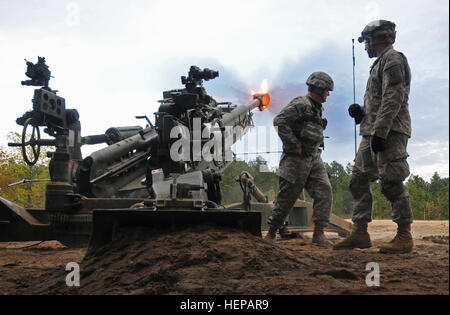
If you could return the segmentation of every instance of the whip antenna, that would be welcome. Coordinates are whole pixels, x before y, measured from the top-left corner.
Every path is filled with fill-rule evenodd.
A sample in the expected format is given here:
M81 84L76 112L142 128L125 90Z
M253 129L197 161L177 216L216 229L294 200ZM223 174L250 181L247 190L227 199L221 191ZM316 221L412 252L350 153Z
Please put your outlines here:
M353 100L354 98L353 104L356 104L355 79L355 62L354 43L354 39L352 39L352 47L353 65ZM356 120L354 123L354 140L355 158L357 154L357 141L356 124Z

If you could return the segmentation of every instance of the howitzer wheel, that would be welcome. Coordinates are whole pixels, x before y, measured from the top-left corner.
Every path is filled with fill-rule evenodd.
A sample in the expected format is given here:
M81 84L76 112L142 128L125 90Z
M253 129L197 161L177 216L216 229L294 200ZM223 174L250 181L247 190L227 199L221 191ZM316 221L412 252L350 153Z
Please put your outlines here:
M32 118L29 118L25 121L22 133L22 140L21 145L22 153L24 160L29 166L33 166L38 161L40 153L40 145L37 143L40 139L40 131L38 126L34 126L32 122ZM27 134L27 129L30 124L32 127L32 131L30 139L26 142ZM32 154L33 155L31 159L28 156L27 151L28 147L30 145Z
M52 213L50 217L52 228L52 232L53 238L61 243L67 247L72 248L85 248L88 246L91 233L92 223L92 214L74 214L56 213Z

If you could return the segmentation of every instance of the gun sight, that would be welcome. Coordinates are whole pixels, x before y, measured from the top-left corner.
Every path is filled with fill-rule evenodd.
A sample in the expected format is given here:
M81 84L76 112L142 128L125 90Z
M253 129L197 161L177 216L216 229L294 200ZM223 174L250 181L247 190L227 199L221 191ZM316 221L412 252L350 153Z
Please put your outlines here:
M203 79L207 81L215 78L219 76L219 72L206 68L202 70L199 67L195 66L191 66L187 77L182 75L181 80L182 84L186 85L191 84L197 85L201 85Z
M46 65L45 57L38 57L38 62L35 64L25 59L26 64L27 66L27 70L25 75L32 80L21 81L21 85L34 86L39 86L48 88L48 85L51 77L51 73L47 64Z

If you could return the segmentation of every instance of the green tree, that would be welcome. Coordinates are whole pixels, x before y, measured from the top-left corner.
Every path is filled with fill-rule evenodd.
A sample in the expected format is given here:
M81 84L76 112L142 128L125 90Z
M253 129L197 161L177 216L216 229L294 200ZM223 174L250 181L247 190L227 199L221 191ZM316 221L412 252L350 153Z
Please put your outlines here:
M421 219L425 220L429 218L428 214L428 203L431 197L429 193L428 184L419 176L415 175L411 175L408 180L406 184L410 197L411 206L413 211L414 217L417 219Z
M431 199L433 203L430 207L429 212L430 219L448 219L448 213L449 205L448 201L449 187L449 178L441 178L436 171L430 180L429 189L429 194L431 195Z
M350 178L351 174L351 168L348 164L345 169L342 165L335 161L330 164L326 163L325 162L333 191L333 213L343 217L348 218L351 216L353 207L353 201L351 193L349 187Z
M46 156L47 150L41 150L39 161L33 167L29 167L24 161L20 150L0 147L0 192L3 198L7 199L21 206L35 208L44 206L45 196L45 182L31 183L27 183L11 186L7 185L18 182L24 179L49 179L48 165L49 160ZM11 142L20 142L20 136L16 133L11 133L7 136Z
M372 215L374 219L390 219L392 216L392 209L391 204L383 194L382 194L381 190L381 186L379 181L374 181L376 182L371 183L370 187L372 192L373 200L373 205L372 203L373 209L373 215Z

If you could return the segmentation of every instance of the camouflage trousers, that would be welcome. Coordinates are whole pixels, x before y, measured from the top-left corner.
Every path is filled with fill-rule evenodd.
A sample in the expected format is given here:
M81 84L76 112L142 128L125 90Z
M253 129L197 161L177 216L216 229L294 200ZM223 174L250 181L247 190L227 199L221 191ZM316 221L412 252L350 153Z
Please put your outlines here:
M313 215L312 220L317 225L325 227L328 225L331 212L333 196L332 189L325 166L318 153L313 156L306 157L302 156L293 156L283 154L278 172L279 178L279 189L272 214L268 221L269 226L276 229L282 226L304 188L314 200L313 207Z
M357 154L350 181L350 188L354 201L354 209L352 219L353 222L363 221L370 222L372 219L372 205L373 199L369 184L379 178L381 186L381 191L386 198L391 202L392 208L392 220L399 224L408 224L413 222L413 216L410 203L409 195L403 182L410 174L409 166L406 160L408 156L406 148L409 136L395 132L390 132L386 140L386 150L375 154L370 147L371 136L364 136L362 140Z

